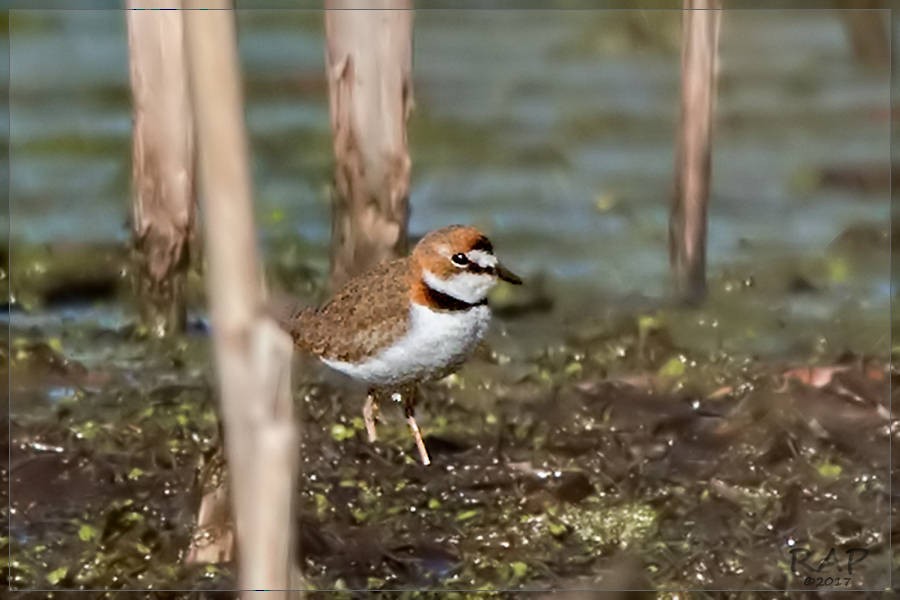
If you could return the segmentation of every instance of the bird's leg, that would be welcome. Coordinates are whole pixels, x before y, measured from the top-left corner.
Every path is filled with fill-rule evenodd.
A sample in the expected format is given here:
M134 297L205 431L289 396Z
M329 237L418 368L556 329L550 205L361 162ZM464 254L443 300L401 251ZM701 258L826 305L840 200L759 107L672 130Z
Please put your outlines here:
M415 401L415 388L411 388L403 395L404 407L404 412L409 426L412 432L422 463L427 466L431 462L420 431L414 415Z
M374 389L369 389L363 409L363 415L369 441L374 442L377 440L376 425L378 421L378 416L379 408L376 394Z

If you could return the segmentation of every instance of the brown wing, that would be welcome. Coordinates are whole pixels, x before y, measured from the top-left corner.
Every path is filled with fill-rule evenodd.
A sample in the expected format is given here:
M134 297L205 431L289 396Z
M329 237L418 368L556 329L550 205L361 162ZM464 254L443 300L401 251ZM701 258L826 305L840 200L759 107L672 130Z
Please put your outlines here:
M328 303L318 309L308 309L301 312L292 319L289 328L297 344L303 348L322 358L345 361L356 361L368 355L375 354L393 340L404 334L408 325L409 306L408 259L398 259L381 263L370 271L351 280L340 289Z

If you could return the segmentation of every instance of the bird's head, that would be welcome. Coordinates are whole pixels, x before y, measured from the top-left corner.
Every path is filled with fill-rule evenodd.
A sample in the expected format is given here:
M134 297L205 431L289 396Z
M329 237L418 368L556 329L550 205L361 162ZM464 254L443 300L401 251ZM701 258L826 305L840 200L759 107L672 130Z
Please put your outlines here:
M489 292L500 279L518 285L523 281L503 265L494 254L493 247L489 239L475 227L454 225L430 232L418 242L412 254L414 276L430 289L468 304L476 304L484 302Z

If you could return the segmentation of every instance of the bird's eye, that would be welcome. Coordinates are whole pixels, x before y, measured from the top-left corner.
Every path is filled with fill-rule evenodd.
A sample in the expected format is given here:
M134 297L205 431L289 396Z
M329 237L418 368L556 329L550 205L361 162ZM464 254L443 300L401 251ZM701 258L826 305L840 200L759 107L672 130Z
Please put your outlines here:
M463 266L467 265L469 261L466 255L462 253L458 253L451 256L451 261L455 264L459 266Z

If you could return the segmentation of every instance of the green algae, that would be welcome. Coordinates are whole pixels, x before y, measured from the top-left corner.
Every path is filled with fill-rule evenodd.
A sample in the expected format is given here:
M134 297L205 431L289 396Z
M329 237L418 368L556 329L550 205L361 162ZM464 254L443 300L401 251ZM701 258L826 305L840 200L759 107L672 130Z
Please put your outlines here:
M599 551L613 546L624 550L645 544L656 531L658 516L653 508L644 504L633 504L618 506L607 506L597 503L586 502L575 508L570 508L557 516L560 522L571 529L590 551Z

